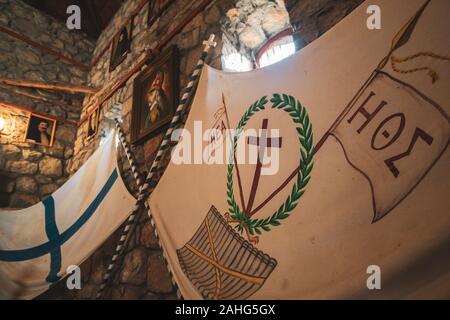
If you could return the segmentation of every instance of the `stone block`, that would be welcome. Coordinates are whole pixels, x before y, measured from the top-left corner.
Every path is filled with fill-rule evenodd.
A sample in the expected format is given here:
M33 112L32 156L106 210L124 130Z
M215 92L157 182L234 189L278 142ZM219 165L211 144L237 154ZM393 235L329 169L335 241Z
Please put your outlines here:
M150 221L143 225L140 231L140 244L145 247L147 248L154 249L158 249L159 245L154 233L154 230L150 222Z
M34 176L34 177L38 183L43 184L47 184L52 183L53 180L49 177L40 175L38 175Z
M3 159L19 159L21 155L21 149L16 146L9 144L5 145L0 145L0 153Z
M191 31L188 32L180 35L179 37L178 44L179 48L184 49L186 49L194 47L198 45L199 41L200 32L200 28L197 27Z
M29 176L23 176L16 179L16 190L22 192L26 193L33 194L37 191L38 187L38 184L35 179Z
M43 197L50 195L55 192L58 188L58 185L56 184L44 184L46 185L42 185L39 189L42 198Z
M63 171L62 161L53 157L45 156L39 163L39 173L46 176L56 177L60 177L62 175Z
M38 169L38 165L35 163L29 161L23 160L16 160L18 161L13 160L9 160L8 162L7 160L5 167L6 171L8 171L12 173L23 174L33 174L37 173Z
M147 264L147 255L146 250L141 248L136 248L125 255L123 263L120 277L121 283L128 284L138 285L142 285L146 282Z
M56 128L56 132L55 135L56 139L63 141L67 143L73 143L76 133L76 129L74 126L66 125L60 125Z
M40 152L35 150L29 149L23 149L22 151L23 159L26 160L34 162L42 158L43 154L43 153Z
M221 13L217 6L213 5L207 10L204 17L204 21L208 24L218 24L221 17Z
M155 293L169 293L173 291L173 286L166 266L163 258L162 254L158 253L153 253L148 257L147 266L147 288L151 291Z
M40 200L37 196L28 194L16 193L12 195L11 200L10 206L13 208L24 208L29 207L39 202Z

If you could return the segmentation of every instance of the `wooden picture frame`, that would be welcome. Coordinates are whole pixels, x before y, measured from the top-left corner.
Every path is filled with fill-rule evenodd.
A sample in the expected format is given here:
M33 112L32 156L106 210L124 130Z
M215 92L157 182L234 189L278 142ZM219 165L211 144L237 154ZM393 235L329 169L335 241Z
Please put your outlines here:
M128 54L131 50L133 22L134 20L132 17L127 23L114 37L111 44L111 51L110 64L109 71L112 72L119 65L124 61Z
M151 27L156 20L161 14L164 11L176 0L149 0L148 3L148 24L147 22L148 27Z
M173 46L160 54L155 60L151 62L149 67L140 74L134 81L132 114L131 139L133 144L137 144L142 143L166 129L174 114L178 103L179 87L179 59L177 47Z
M98 133L99 121L99 117L100 109L101 108L97 107L88 114L88 125L86 133L86 140L89 141L93 139L97 134Z
M52 118L40 115L34 113L30 113L27 120L27 129L25 133L24 142L40 145L48 147L52 147L54 142L55 135L57 123L57 120ZM47 128L44 130L44 124L47 124Z

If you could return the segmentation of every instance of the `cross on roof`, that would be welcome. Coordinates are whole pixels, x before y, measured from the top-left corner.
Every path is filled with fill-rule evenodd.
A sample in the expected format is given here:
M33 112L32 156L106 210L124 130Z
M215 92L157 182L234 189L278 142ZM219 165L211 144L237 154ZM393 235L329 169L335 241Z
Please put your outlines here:
M205 48L204 50L208 50L211 47L215 47L217 44L218 43L214 41L215 37L215 35L213 34L211 34L208 40L203 41L203 46L204 44Z

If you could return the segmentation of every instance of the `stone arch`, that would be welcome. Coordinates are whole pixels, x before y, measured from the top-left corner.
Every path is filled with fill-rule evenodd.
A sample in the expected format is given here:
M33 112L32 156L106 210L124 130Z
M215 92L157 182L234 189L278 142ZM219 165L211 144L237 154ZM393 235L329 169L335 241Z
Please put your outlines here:
M223 42L222 53L222 66L224 70L231 71L245 71L253 69L255 65L257 52L261 48L273 37L282 31L291 28L289 14L286 8L284 0L238 0L234 7L228 10L226 14L221 20L222 38ZM233 64L240 64L241 69L233 68Z

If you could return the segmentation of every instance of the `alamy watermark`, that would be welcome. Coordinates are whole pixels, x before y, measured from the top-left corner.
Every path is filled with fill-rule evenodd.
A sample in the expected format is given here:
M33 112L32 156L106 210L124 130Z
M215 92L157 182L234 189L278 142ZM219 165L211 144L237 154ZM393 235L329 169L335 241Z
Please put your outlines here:
M381 269L379 266L375 265L370 265L369 267L368 265L366 272L371 275L367 278L366 285L369 290L381 290Z
M178 143L177 147L172 150L171 160L175 165L188 164L205 164L209 165L220 164L261 164L261 175L274 175L278 172L280 163L280 152L281 142L279 129L246 129L238 132L234 129L220 128L203 130L201 121L194 121L194 128L192 133L186 129L177 129L172 133L171 140ZM237 133L239 137L234 145L234 139Z
M71 5L67 7L66 12L66 13L71 15L66 19L66 25L69 30L73 30L75 29L80 30L81 28L81 10L79 6L75 5Z
M66 281L66 285L69 290L73 290L75 289L80 290L81 288L81 271L78 265L70 265L66 270L68 276Z
M380 30L381 28L381 10L379 6L377 5L369 5L366 10L366 13L370 15L367 19L366 22L367 28L370 30Z

